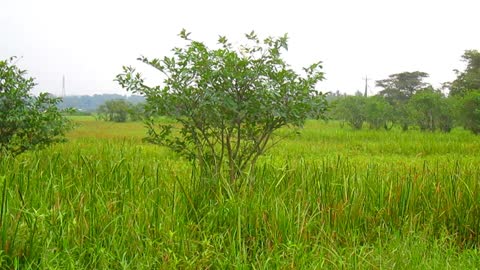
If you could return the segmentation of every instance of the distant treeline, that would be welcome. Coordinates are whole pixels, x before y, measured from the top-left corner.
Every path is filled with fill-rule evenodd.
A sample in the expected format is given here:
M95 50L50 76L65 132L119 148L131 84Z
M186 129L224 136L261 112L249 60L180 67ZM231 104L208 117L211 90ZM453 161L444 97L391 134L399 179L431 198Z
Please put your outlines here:
M126 100L133 104L143 103L146 99L142 96L138 95L134 95L128 96L116 94L96 94L92 96L87 95L77 96L67 96L63 98L63 100L59 105L60 108L74 108L78 111L83 112L96 112L98 108L106 102L112 100Z
M435 89L423 80L428 77L427 73L418 71L393 74L386 79L376 81L376 86L382 89L376 96L367 97L367 93L358 93L354 96L343 96L339 93L329 94L328 99L330 106L330 118L336 119L348 124L355 129L361 129L364 124L368 124L369 127L377 129L381 128L390 129L394 126L400 126L403 130L407 130L411 127L418 128L424 131L431 131L440 130L448 133L454 126L462 126L476 134L480 134L480 52L476 50L467 50L462 57L467 64L465 71L456 71L457 77L454 81L445 83L441 89ZM448 95L444 93L448 91Z

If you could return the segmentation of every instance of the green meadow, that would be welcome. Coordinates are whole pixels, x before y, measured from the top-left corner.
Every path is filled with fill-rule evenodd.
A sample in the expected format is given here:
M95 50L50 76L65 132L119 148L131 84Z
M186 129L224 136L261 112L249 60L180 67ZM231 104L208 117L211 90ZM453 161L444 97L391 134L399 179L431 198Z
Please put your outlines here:
M456 129L447 134L415 131L353 130L336 122L308 121L300 134L286 138L264 155L239 188L232 188L224 179L200 180L196 169L188 162L167 149L142 142L146 130L141 122L115 123L96 121L90 117L72 117L79 127L68 134L68 142L0 161L0 264L2 269L480 269L480 138L462 129Z

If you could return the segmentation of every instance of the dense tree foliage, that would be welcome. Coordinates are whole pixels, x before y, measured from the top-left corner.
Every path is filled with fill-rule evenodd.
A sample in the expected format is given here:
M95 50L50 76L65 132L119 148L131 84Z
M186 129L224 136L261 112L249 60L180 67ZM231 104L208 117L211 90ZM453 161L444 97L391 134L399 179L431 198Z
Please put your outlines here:
M471 91L480 90L480 52L477 50L467 50L462 57L462 60L467 63L466 69L461 72L456 70L457 77L450 85L450 94L453 96L462 96L466 94Z
M399 104L407 102L411 96L412 96L419 90L429 87L430 85L424 82L424 78L428 78L429 75L424 72L417 71L413 72L404 72L390 75L388 79L385 79L376 81L376 85L382 88L378 95L385 97L391 104Z
M403 130L407 130L412 123L409 114L409 110L407 105L409 100L417 91L432 87L423 80L429 76L426 72L414 71L416 72L404 72L390 75L388 79L385 79L376 81L376 85L382 88L378 95L383 97L390 103L393 108L392 114L397 124L401 126Z
M202 169L215 176L221 175L226 164L229 179L233 182L244 172L253 166L258 158L275 142L275 131L284 126L301 127L308 116L321 116L326 108L324 96L315 91L315 84L323 78L320 64L316 63L304 69L306 75L302 76L291 69L283 59L281 53L288 48L287 37L259 39L254 32L246 35L248 42L236 49L224 36L219 38L219 48L211 49L201 42L191 40L187 32L183 30L180 35L186 42L186 47L173 49L174 56L157 59L139 58L142 62L155 68L165 75L164 85L152 87L145 85L141 75L131 67L124 67L124 73L117 76L118 82L128 90L144 95L147 99L146 111L152 115L162 115L175 119L181 125L157 125L154 118L147 121L150 142L166 146L190 158L198 161ZM181 129L177 132L173 131L176 127Z
M364 123L367 118L366 111L366 103L367 99L366 97L355 95L357 96L348 96L337 99L334 103L333 113L334 117L335 117L343 122L345 122L353 128L356 129L361 129Z
M461 99L460 104L460 112L459 114L461 122L466 129L470 130L476 134L480 134L480 90L475 91L470 91Z
M144 104L140 103L136 104L131 103L124 99L116 99L114 100L109 100L104 103L98 107L97 112L98 118L106 121L119 122L126 122L127 120L136 121L143 119L144 112L143 108Z
M379 96L365 97L361 95L356 95L354 96L349 96L341 97L332 102L332 114L334 118L346 123L355 129L361 129L366 122L371 129L381 129L379 128L391 129L393 118L393 108L383 97Z
M447 86L450 90L450 95L457 98L457 105L458 109L457 114L459 123L463 125L466 129L470 130L476 134L480 134L480 58L480 52L477 50L467 50L462 56L462 60L467 63L464 71L456 71L458 77L452 82L447 84Z
M372 129L378 129L382 128L389 129L392 127L393 120L394 120L393 116L393 112L394 112L393 108L383 97L379 96L374 96L366 98L366 109L365 107L366 115L366 121Z
M428 77L427 73L417 71L413 72L406 72L390 75L388 79L380 80L375 83L383 89L375 96L366 98L358 95L341 97L341 95L331 96L332 118L348 122L354 129L359 129L367 122L371 128L377 128L384 127L389 130L394 124L407 131L410 127L415 126L424 131L438 131L449 132L456 125L460 125L476 134L480 133L480 87L478 83L480 79L480 55L477 51L471 50L464 53L463 58L467 63L467 69L463 72L458 72L457 80L447 84L451 90L450 96L444 95L440 90L436 90L423 80Z
M63 97L61 103L59 103L59 108L69 108L67 107L75 108L79 112L88 113L97 112L98 108L106 102L112 100L124 99L130 103L135 104L140 104L145 102L145 97L138 95L133 95L127 96L116 94L96 94L94 95L68 96Z
M62 115L62 111L58 109L57 105L61 100L53 97L47 93L42 93L38 96L31 95L30 92L35 85L33 78L26 77L26 71L19 69L13 62L14 58L0 61L0 155L8 154L17 155L28 150L45 146L64 140L64 133L71 128L71 122Z
M408 104L410 111L410 116L413 122L419 126L421 130L430 131L440 130L445 132L449 132L453 126L453 106L447 98L439 91L431 89L425 89L419 91L413 95Z
M398 116L398 109L388 103L383 97L378 95L369 97L359 96L346 96L338 97L334 100L330 102L330 117L347 124L355 129L361 129L366 123L371 128L375 129L384 128L388 130L395 125L405 130L405 125L412 127L417 127L421 130L426 131L436 131L449 132L457 124L475 133L480 133L480 91L471 91L462 97L445 96L441 91L428 88L418 91L412 96L404 106L400 107L403 111L404 115Z
M143 103L137 103L135 104L130 102L128 112L129 116L129 119L132 121L138 121L142 120L146 117L145 110L145 104Z

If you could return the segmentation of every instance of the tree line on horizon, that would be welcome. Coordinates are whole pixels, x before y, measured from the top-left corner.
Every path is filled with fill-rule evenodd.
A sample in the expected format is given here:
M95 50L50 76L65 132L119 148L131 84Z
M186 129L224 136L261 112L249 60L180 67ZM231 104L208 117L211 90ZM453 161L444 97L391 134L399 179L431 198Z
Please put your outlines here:
M414 127L418 128L423 131L435 131L450 132L453 127L462 126L476 134L480 134L480 52L476 50L466 50L461 59L467 63L466 69L462 71L455 70L457 78L451 82L444 83L441 89L436 89L424 81L429 75L422 71L404 72L390 75L388 78L376 81L376 86L382 89L378 94L369 97L359 92L352 96L341 95L337 93L329 95L330 111L328 116L332 119L339 120L355 129L361 129L365 124L372 129L378 129L383 128L388 130L394 127L399 127L404 131ZM448 95L443 92L448 90Z
M131 95L127 96L118 94L95 94L93 95L81 95L67 96L63 97L61 101L58 106L61 108L75 108L78 112L90 113L97 112L100 106L105 105L106 101L117 100L124 100L134 105L140 103L145 103L145 97L138 95Z

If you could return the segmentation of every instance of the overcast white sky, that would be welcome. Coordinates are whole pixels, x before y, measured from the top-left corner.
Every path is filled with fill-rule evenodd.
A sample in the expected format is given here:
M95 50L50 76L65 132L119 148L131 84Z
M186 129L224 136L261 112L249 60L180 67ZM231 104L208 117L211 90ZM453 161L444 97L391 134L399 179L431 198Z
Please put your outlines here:
M155 77L154 73L135 59L139 56L160 57L170 54L173 47L182 44L177 35L183 27L192 33L192 38L214 46L219 35L225 35L233 42L242 42L244 33L254 30L262 37L288 34L290 38L289 49L285 56L288 62L296 69L320 60L323 64L326 80L318 85L319 90L353 93L364 88L364 77L368 75L371 92L375 93L374 80L384 79L390 74L406 71L423 71L430 74L429 82L436 86L455 77L453 69L464 69L460 57L466 49L480 49L480 0L306 0L284 1L257 0L227 1L205 0L201 1L187 0L168 1L138 0L133 1L113 0L85 0L81 1L59 0L0 0L0 60L16 55L23 58L17 64L35 78L38 85L35 91L46 91L60 95L62 87L62 76L65 75L67 96L100 93L125 93L113 80L123 65L133 65L145 71L148 78Z

